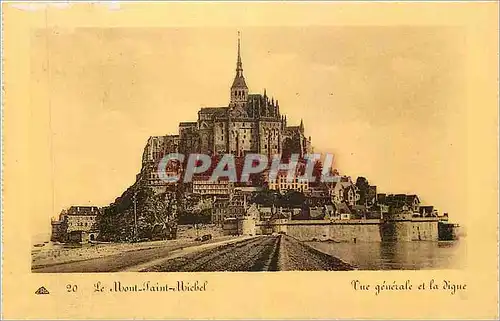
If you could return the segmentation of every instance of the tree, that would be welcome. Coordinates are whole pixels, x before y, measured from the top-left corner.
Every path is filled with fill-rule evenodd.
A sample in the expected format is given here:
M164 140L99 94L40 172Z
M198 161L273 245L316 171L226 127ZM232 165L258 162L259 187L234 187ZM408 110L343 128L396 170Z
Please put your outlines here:
M252 200L251 202L256 203L263 206L269 206L276 205L279 203L280 199L280 195L278 192L271 190L265 190L263 191L257 192L257 193L253 195Z
M287 207L300 207L305 203L306 199L305 195L303 193L296 191L290 190L285 193L281 199L281 205Z
M370 187L368 180L364 177L358 177L355 184L358 189L358 192L360 196L359 203L363 205L366 205L367 200Z
M177 205L175 193L168 192L159 194L152 193L149 190L144 200L144 201L138 209L138 234L139 238L155 239L162 238L166 238L171 234L171 230L176 226L175 221L177 214Z
M96 224L99 231L98 239L106 241L132 241L135 237L136 215L137 213L137 238L142 239L175 238L177 227L177 214L178 202L180 195L180 191L174 188L173 190L158 194L153 190L137 183L129 188L109 206L105 208L103 213L97 217ZM135 205L138 211L134 212L134 193L135 195Z

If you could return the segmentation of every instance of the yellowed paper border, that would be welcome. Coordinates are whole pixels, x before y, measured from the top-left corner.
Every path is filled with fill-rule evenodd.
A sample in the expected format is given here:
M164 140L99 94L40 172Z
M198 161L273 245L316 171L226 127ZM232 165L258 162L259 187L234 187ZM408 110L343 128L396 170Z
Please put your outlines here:
M4 90L3 243L3 317L12 318L248 318L498 318L497 193L497 170L498 4L494 2L444 3L294 3L154 3L144 4L122 3L119 10L111 10L107 5L91 4L72 4L62 8L30 9L3 3L4 43ZM47 113L43 107L34 108L26 89L30 81L30 37L34 28L117 27L139 28L158 27L223 26L237 28L247 26L356 26L402 25L423 26L458 26L465 29L467 41L463 49L466 62L467 113L463 116L467 124L465 157L468 170L460 175L466 175L467 215L467 268L458 271L308 272L253 273L73 274L31 274L30 269L32 219L38 210L47 206L46 189L51 180L51 172L39 171L37 155L44 155L49 143ZM111 283L118 280L126 284L150 281L200 280L209 282L209 290L204 293L121 294L103 295L92 291L96 281ZM449 280L458 284L467 284L467 290L453 296L444 291L432 292L385 293L380 295L352 291L351 281L356 279L369 284L409 280L416 284L431 280ZM41 284L50 289L51 295L37 297L34 293ZM78 293L67 293L67 284L78 284Z

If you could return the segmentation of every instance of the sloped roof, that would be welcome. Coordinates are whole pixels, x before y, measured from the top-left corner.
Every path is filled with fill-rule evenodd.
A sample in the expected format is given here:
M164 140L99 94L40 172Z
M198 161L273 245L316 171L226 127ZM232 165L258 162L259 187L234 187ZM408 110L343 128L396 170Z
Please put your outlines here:
M322 206L324 207L323 208L328 211L333 211L335 208L333 204L326 204Z
M223 112L228 109L226 108L228 107L202 107L199 112L202 113L208 113L213 114L219 112Z
M319 197L330 197L330 196L327 191L319 190L310 190L308 193L308 197L314 198Z
M233 82L232 87L242 87L247 88L247 86L245 80L243 76L239 77L240 76L236 76Z
M325 215L325 214L322 208L317 208L315 209L311 208L309 212L309 215L311 219L313 219L317 220L324 219Z
M98 207L96 206L72 206L66 211L65 215L85 216L93 216L98 215L100 211Z
M434 210L434 206L420 206L420 210L419 208L420 213L424 213L424 212L428 213L432 213Z
M407 195L406 197L406 201L408 202L412 202L416 199L419 203L420 201L417 195L413 194L411 195Z
M419 203L420 201L417 195L395 194L390 194L385 197L385 203L389 205L395 205L400 204L411 205L416 199Z
M180 127L189 126L189 127L196 126L197 124L197 122L180 122L179 125Z
M354 211L358 213L363 213L367 212L367 210L366 206L362 205L354 205L353 208Z
M300 131L300 127L298 126L289 126L285 127L284 131L287 132L295 132Z
M343 202L344 203L334 204L336 209L338 213L345 214L351 214L351 211L347 204Z

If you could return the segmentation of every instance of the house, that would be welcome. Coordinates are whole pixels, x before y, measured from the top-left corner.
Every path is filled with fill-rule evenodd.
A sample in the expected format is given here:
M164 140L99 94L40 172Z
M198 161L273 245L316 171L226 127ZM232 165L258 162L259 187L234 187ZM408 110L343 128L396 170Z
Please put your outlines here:
M287 175L288 175L287 171L279 171L275 178L270 178L268 184L269 190L276 190L281 193L285 193L287 191L307 192L309 189L309 179L300 177L298 175L294 175L294 178L288 179Z
M414 213L418 213L419 212L420 202L421 204L420 200L417 195L407 195L406 200L406 204Z
M388 206L394 209L400 209L404 207L411 211L415 213L419 213L420 204L420 200L417 195L411 194L413 195L399 194L391 194L384 197L379 197L378 200L379 204L383 204Z
M438 211L433 207L435 206L420 206L419 211L419 212L422 217L430 217L432 216L437 217L438 215Z
M351 218L352 214L352 212L348 205L344 202L335 204L335 216L337 219L346 220L352 219Z
M350 177L342 177L340 181L331 183L328 187L329 193L331 197L333 203L339 203L346 202L349 206L353 206L359 201L360 197L358 190L356 186L350 179Z
M232 193L234 188L234 183L230 181L227 177L221 177L216 180L212 180L211 176L203 175L193 176L192 185L192 193L200 195L228 195Z
M71 207L62 211L59 216L59 220L52 220L52 231L51 240L60 242L79 243L86 243L97 239L98 231L96 228L96 218L102 212L97 206L71 206Z
M306 193L305 193L307 205L310 206L318 206L331 205L332 201L330 194L329 196L329 191L326 189L310 188L308 192Z
M321 220L325 219L325 214L326 214L323 208L321 207L313 207L309 208L309 219L314 220Z
M258 206L259 215L258 220L262 221L269 220L272 216L276 209L274 206Z
M229 200L227 206L227 217L232 218L242 218L245 214L247 207L247 195L248 194L239 192L237 193L232 193L229 198Z
M212 210L212 214L211 221L213 224L222 225L222 224L227 216L227 211L229 203L229 198L223 197L215 197L214 200Z

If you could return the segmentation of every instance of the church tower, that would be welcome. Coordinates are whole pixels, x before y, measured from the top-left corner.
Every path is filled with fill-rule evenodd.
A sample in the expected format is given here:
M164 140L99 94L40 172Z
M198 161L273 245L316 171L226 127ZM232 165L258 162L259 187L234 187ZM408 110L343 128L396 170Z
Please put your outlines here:
M239 107L244 107L247 101L248 97L248 88L246 84L245 79L243 75L243 71L240 50L240 37L238 31L238 41L237 58L237 62L236 75L233 82L231 89L230 108Z

